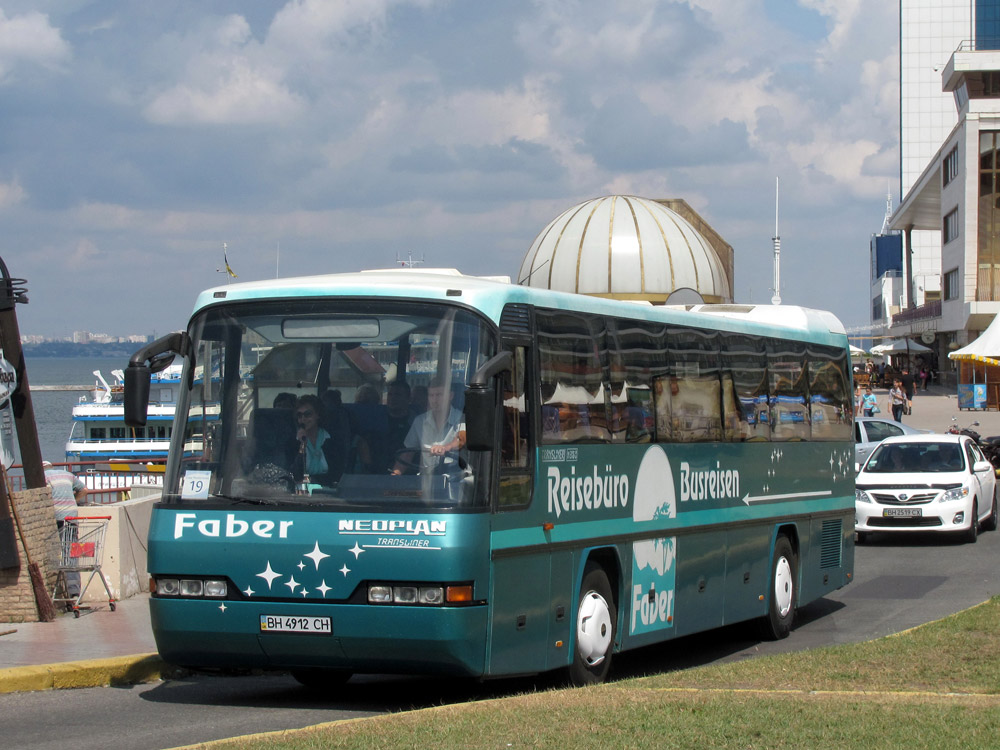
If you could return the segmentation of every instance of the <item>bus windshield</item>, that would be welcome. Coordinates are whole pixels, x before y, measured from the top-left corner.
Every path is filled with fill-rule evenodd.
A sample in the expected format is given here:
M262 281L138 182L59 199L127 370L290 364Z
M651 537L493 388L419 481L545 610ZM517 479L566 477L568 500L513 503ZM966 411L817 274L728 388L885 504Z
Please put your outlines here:
M164 502L240 503L341 508L454 508L486 505L490 453L465 450L464 391L470 377L496 350L495 338L483 320L458 307L427 303L394 303L325 299L239 303L208 308L193 319L190 329L194 354L188 362L165 484Z

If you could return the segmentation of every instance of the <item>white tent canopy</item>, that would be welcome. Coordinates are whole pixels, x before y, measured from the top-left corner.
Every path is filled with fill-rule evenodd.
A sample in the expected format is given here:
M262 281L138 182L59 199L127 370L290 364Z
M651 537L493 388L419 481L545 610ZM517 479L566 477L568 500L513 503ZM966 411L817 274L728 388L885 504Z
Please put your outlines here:
M968 345L948 354L949 358L955 360L968 360L982 362L988 364L1000 366L1000 321L1000 315L997 315L987 328L980 336Z
M874 346L870 349L872 354L883 355L914 353L924 353L932 351L928 347L913 341L901 338L902 339L895 339L888 343Z
M867 354L865 350L852 344L849 344L850 353L852 357L863 356Z

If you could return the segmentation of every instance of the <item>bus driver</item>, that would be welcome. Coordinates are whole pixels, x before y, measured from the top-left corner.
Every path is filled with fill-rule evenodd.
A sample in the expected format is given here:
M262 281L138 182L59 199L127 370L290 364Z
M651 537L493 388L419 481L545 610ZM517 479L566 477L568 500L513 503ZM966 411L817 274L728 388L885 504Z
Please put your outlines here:
M439 466L457 463L457 458L453 454L464 447L466 438L464 418L461 412L450 405L449 384L445 378L437 376L430 383L428 389L428 410L416 416L404 440L404 448L391 471L392 475L401 475L408 466L415 468L419 452L421 470L427 472Z

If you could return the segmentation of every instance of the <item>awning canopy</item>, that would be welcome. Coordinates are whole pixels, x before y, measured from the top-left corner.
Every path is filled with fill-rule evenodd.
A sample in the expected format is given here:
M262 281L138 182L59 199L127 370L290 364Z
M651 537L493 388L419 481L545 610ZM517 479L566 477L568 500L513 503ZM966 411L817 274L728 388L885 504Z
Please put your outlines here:
M1000 367L1000 316L996 316L979 337L965 347L948 354L949 358L954 360L979 362Z
M871 348L871 353L879 355L910 353L921 353L930 352L931 349L921 344L904 338L900 338L885 344L876 345Z

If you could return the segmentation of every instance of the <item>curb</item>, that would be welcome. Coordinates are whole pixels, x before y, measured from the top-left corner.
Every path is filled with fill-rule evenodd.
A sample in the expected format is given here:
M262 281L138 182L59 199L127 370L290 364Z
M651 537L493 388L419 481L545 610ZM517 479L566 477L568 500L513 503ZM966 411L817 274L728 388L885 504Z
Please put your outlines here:
M178 670L165 662L156 654L141 654L137 655L57 663L45 665L0 668L0 694L45 690L134 684L154 681L176 674Z

